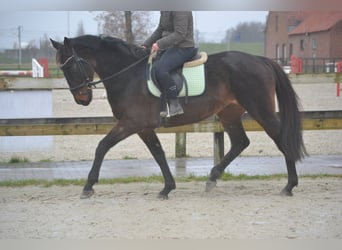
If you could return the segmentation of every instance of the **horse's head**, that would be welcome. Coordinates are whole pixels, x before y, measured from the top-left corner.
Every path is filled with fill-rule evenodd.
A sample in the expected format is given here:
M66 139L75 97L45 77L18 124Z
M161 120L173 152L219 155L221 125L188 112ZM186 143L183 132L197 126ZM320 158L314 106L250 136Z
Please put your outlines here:
M88 106L92 99L92 91L91 86L89 86L93 79L94 71L93 66L88 61L77 55L73 46L72 47L71 39L64 38L64 43L60 43L50 39L54 48L57 50L56 55L56 62L60 68L63 72L69 86L69 88L77 104Z

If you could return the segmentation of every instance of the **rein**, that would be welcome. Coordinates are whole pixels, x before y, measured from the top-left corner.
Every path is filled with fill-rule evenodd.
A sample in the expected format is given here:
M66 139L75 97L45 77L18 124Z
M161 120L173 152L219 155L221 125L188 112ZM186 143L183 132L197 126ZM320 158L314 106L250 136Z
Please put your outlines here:
M147 55L141 58L137 61L133 63L125 68L109 76L104 78L97 81L89 81L89 77L85 77L84 81L80 84L79 84L74 87L71 87L68 89L72 91L78 89L86 85L90 88L95 87L96 89L96 85L103 82L116 77L122 74L140 63L150 56L148 53ZM84 69L83 68L80 62L83 61L87 64L94 70L93 66L86 60L77 56L75 52L68 58L66 60L60 67L61 69L65 68L67 64L73 60L75 60L75 61L78 66L80 73L81 74L85 75Z
M94 82L94 81L88 83L88 86L91 87L93 86L96 87L96 85L107 80L114 78L118 76L132 68L137 65L141 62L145 60L146 58L150 56L151 55L146 55L137 61L123 69L118 72L117 72L112 75Z

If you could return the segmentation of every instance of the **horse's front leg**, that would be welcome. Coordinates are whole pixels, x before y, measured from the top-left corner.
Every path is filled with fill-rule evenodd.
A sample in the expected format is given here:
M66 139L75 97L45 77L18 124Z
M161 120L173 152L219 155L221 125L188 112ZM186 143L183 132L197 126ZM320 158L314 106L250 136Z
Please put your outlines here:
M168 199L168 195L170 191L176 188L175 180L174 179L170 170L163 150L159 140L156 134L153 129L146 129L138 133L140 137L144 142L160 167L161 170L164 178L165 184L163 190L159 193L158 197L161 199Z
M96 149L94 162L88 176L87 182L83 189L81 197L82 199L91 197L94 193L93 185L98 182L100 169L105 155L109 150L111 148L119 142L127 137L133 133L127 129L119 124L111 130L99 143Z

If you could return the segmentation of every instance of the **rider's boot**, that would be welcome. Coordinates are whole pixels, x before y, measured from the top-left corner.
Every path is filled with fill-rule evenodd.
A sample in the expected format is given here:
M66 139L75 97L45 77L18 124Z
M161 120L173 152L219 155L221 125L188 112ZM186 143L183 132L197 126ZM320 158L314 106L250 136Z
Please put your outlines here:
M169 102L169 111L167 117L170 117L182 114L184 113L183 109L179 102L178 98L174 98L176 99L170 99Z

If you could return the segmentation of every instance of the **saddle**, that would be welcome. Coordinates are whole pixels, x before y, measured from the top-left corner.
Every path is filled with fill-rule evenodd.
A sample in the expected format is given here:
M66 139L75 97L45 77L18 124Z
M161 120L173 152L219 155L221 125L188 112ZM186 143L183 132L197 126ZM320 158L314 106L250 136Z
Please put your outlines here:
M200 52L195 55L190 61L184 63L183 66L170 73L175 82L177 87L177 92L179 97L197 96L203 94L205 89L205 79L204 64L207 60L207 54L204 52ZM161 97L162 94L159 85L156 80L150 69L151 65L149 64L147 75L147 81L148 89L151 94L156 97Z

